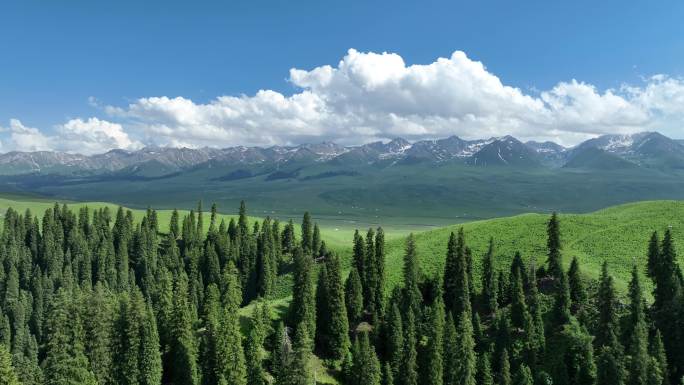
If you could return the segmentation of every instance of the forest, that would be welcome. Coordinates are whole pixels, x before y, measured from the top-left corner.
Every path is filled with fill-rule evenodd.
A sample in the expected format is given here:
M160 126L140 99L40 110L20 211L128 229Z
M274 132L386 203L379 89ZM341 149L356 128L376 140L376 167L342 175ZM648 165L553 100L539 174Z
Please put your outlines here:
M617 290L608 264L604 263L599 280L586 277L577 259L564 262L561 221L555 213L547 220L546 255L512 255L507 266L496 265L494 239L484 255L474 255L462 230L452 233L444 247L444 269L438 275L421 272L413 234L406 238L401 284L389 285L386 275L385 235L381 227L355 233L350 264L327 246L309 212L304 214L300 225L270 218L250 221L243 201L237 220L219 221L215 204L207 214L199 207L182 218L175 211L165 232L154 210L150 210L137 222L130 211L80 208L77 213L58 203L40 216L7 209L0 239L0 384L193 385L311 385L331 382L349 385L679 385L684 374L684 282L670 229L643 235L649 249L644 270L635 263L626 293ZM285 289L290 299L284 313L274 310L272 298ZM481 274L474 274L473 260L482 265ZM323 383L321 371L331 375Z

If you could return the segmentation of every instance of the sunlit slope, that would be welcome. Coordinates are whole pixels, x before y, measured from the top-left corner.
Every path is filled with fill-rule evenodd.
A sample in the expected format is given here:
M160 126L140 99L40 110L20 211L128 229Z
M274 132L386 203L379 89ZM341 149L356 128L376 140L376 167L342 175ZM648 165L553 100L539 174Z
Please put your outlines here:
M684 201L647 201L612 207L589 214L560 214L564 262L567 266L574 255L579 259L583 272L591 277L598 277L602 261L607 260L619 287L625 289L631 267L635 262L645 268L647 245L651 232L657 231L661 234L671 226L675 242L684 240ZM467 243L474 253L474 275L479 277L482 257L486 250L489 238L494 238L497 269L507 269L515 252L520 251L527 262L535 257L538 264L546 262L546 226L549 216L540 214L526 214L517 216L472 222L463 224ZM416 234L417 247L423 273L429 275L441 273L443 269L447 242L451 232L457 232L461 224ZM393 240L388 243L387 268L389 286L401 282L402 259L405 240ZM479 286L478 278L475 283Z

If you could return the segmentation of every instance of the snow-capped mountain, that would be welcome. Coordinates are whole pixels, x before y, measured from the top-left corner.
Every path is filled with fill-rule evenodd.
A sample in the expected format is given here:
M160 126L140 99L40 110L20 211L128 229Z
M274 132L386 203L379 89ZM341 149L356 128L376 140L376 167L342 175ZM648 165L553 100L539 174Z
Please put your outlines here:
M626 165L615 160L616 157L639 166L654 167L684 168L684 145L679 141L673 140L655 132L645 132L632 135L606 135L588 140L572 148L567 148L552 142L522 142L512 136L475 140L467 140L454 136L442 139L417 141L412 143L402 138L397 138L387 142L374 142L358 146L342 146L329 142L293 146L251 147L239 146L221 149L209 148L192 149L188 148L149 147L136 151L114 150L101 154L89 156L48 151L32 152L13 152L0 154L0 175L46 174L69 175L83 175L118 174L148 176L158 176L202 168L223 168L241 165L245 167L299 165L330 162L336 165L368 165L389 166L399 164L460 162L472 166L561 167L567 164L599 167L603 161L616 165ZM603 156L599 153L606 153L612 156Z

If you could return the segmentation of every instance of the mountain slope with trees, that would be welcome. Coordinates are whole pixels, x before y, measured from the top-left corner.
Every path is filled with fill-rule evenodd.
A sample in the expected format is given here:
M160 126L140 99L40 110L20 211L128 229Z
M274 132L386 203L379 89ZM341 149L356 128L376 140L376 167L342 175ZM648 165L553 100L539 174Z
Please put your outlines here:
M158 214L151 209L137 222L130 211L80 208L77 213L60 204L46 210L42 217L7 209L0 240L0 382L10 384L160 384L314 385L322 369L326 377L344 385L569 384L678 384L684 373L683 317L678 316L684 307L683 281L672 228L643 232L642 248L634 250L646 263L624 263L631 270L626 297L618 291L612 271L616 264L603 260L598 278L585 275L583 263L567 254L565 231L570 218L554 214L542 221L540 262L516 254L507 261L495 258L498 232L489 233L487 251L480 256L471 249L471 231L450 228L447 242L432 240L446 260L442 267L427 271L419 256L425 243L410 234L403 243L400 285L392 285L386 268L395 265L381 228L355 233L350 270L344 273L338 255L329 251L313 218L306 212L300 224L283 223L267 218L249 223L243 203L236 219L219 222L215 205L207 214L199 207L183 217L173 212L166 232L161 232ZM278 276L290 271L293 276L292 299L284 315L275 317L270 303ZM251 312L246 324L241 324L240 308L250 303ZM598 213L607 217L636 208L627 206Z

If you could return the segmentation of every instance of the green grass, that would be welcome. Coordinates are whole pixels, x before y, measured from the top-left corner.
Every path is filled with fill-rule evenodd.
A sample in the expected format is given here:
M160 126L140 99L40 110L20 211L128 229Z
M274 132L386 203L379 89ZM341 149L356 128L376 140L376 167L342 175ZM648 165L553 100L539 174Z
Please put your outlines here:
M684 238L684 201L648 201L617 206L587 214L560 214L560 221L564 261L567 266L576 255L584 275L593 278L598 277L603 261L607 261L610 269L615 278L618 289L625 291L633 263L645 269L648 241L652 232L657 230L661 235L670 226L675 242ZM486 251L489 238L493 236L495 247L495 262L498 269L508 269L514 253L519 250L527 261L534 259L540 264L546 261L546 226L549 216L540 214L526 214L517 216L472 222L463 224L467 244L474 252L474 273L478 287L482 256ZM441 274L444 264L447 242L451 232L458 232L459 224L415 235L421 268L425 275ZM388 276L388 285L391 287L401 282L402 260L404 253L405 239L389 241L387 247L386 269ZM680 253L680 262L684 261Z

